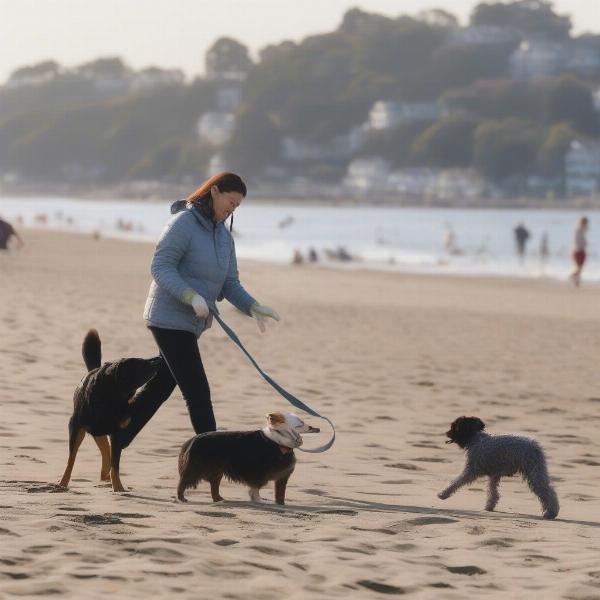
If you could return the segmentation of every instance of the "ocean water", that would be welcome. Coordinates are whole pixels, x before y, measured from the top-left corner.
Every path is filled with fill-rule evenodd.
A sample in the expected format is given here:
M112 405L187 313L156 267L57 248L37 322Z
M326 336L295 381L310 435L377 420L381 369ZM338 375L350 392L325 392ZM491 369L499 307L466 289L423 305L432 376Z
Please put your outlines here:
M455 209L352 206L328 206L246 201L235 214L234 229L238 257L280 263L289 263L296 248L305 256L310 248L315 248L321 263L347 268L365 268L436 274L451 274L566 279L571 269L571 251L574 227L583 213L589 217L588 258L584 273L585 281L600 282L600 211L489 209ZM22 226L92 233L138 241L156 241L170 216L169 208L171 201L160 202L117 200L100 201L57 198L5 198L0 198L0 216ZM531 233L524 261L516 257L513 228L522 222ZM448 225L454 232L458 253L450 255L444 251L444 240ZM356 260L341 262L327 258L325 253L343 247ZM541 237L546 233L550 253L545 261L540 256ZM46 215L45 223L38 218Z

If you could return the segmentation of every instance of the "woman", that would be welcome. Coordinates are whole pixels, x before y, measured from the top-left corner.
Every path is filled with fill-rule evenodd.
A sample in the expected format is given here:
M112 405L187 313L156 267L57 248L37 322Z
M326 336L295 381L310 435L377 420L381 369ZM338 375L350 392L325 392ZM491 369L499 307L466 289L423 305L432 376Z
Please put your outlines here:
M574 264L574 269L571 274L571 278L575 286L579 287L581 279L581 274L586 258L586 252L587 242L586 235L589 223L587 217L582 217L579 222L575 230L572 256Z
M264 332L264 319L269 318L279 321L279 316L273 309L259 304L240 284L232 232L233 213L239 206L246 194L246 185L239 176L233 173L220 173L207 180L184 201L175 202L170 210L176 215L167 225L157 244L151 264L152 282L145 306L144 317L164 360L157 374L135 395L135 410L129 425L116 436L113 445L117 455L126 447L178 385L185 399L194 430L198 433L216 430L216 424L211 401L209 386L198 347L198 339L202 332L211 326L212 318L208 307L224 297L241 311L257 320L260 330ZM224 221L231 216L231 224L228 231Z

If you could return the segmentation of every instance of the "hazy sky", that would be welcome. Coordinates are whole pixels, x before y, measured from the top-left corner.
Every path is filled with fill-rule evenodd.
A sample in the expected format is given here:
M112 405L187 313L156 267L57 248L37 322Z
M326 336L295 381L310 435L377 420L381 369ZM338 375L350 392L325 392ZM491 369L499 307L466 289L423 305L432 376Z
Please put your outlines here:
M16 68L51 58L66 66L72 66L102 56L119 55L135 69L151 65L180 68L190 77L203 72L205 50L218 38L225 35L232 37L247 45L253 54L264 45L288 39L299 40L309 34L331 30L337 27L345 11L354 6L364 10L393 16L416 13L425 8L440 6L456 15L464 22L478 1L471 0L247 0L0 0L0 83ZM576 32L589 31L600 32L600 13L597 0L555 0L554 5L558 13L572 15Z

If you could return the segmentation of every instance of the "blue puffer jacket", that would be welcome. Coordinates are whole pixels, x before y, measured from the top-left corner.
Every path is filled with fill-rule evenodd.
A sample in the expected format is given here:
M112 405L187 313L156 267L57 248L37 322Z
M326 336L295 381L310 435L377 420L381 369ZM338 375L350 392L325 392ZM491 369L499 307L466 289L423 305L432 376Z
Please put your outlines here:
M197 317L190 303L190 289L199 294L210 304L225 298L240 310L250 316L250 308L255 301L244 289L239 280L234 242L232 236L223 223L215 224L199 212L196 207L187 208L181 201L173 204L172 212L178 212L167 225L157 244L151 264L152 281L144 309L144 318L148 326L189 331L198 336L212 324L212 315L205 319Z

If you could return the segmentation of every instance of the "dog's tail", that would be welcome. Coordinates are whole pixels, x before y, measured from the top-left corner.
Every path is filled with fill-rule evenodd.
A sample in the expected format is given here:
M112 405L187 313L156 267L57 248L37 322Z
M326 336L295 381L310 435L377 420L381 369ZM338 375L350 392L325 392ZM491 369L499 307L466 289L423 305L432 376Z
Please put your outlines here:
M529 465L524 475L524 477L533 493L537 495L543 509L543 517L547 519L553 519L558 515L560 507L558 498L556 492L551 484L545 456L543 451L540 445L534 442L535 451L533 454L534 459Z
M189 458L189 450L195 438L193 437L188 440L181 445L180 453L178 459L178 471L180 476L186 472L188 466Z
M82 353L85 364L89 372L90 371L101 366L101 341L98 332L94 329L90 329L83 340L82 349Z
M196 473L193 473L190 463L190 449L195 438L194 436L182 445L178 459L178 470L180 477L177 489L177 496L180 501L184 502L186 501L184 495L186 489L196 486L199 479Z

